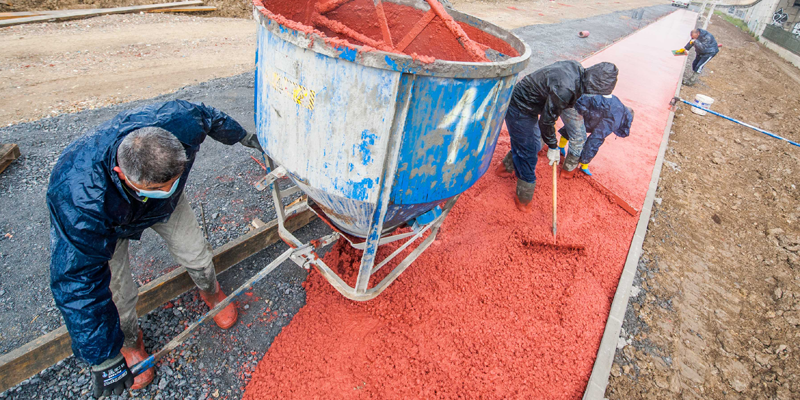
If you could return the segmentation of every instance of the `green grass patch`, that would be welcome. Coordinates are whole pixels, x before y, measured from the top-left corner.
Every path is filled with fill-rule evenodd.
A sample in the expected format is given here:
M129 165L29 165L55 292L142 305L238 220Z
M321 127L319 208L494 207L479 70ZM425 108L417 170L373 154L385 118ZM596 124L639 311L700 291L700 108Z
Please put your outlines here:
M732 24L736 26L745 32L754 37L755 37L754 33L752 32L744 21L740 19L732 17L726 13L719 11L715 11L714 13L721 18Z

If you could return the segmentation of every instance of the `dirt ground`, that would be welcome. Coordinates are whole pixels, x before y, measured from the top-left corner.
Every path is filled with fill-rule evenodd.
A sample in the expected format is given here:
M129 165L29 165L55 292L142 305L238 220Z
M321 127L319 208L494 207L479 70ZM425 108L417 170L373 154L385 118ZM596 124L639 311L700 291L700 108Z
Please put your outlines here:
M800 149L714 116L697 116L685 105L676 114L655 205L626 316L606 396L610 399L654 398L769 399L800 399L800 250L800 192L796 186ZM716 17L709 29L724 48L708 65L699 85L682 89L682 97L690 100L699 92L715 99L712 109L796 141L800 141L800 72L738 28Z
M172 92L182 87L217 78L236 75L253 69L256 27L247 6L246 12L221 14L247 18L205 18L198 16L154 14L131 14L106 16L74 21L23 25L0 29L0 92L0 126L39 119L50 116L149 98ZM564 19L580 18L664 3L659 0L602 0L590 2L569 0L557 3L546 0L506 0L498 2L464 0L454 2L456 8L509 29L527 25L556 23ZM13 2L20 9L95 7L120 5L118 1L101 0L97 2L53 1L27 2ZM139 4L134 0L124 4Z
M187 85L238 74L254 69L255 22L243 19L214 18L153 14L128 14L107 16L61 23L29 24L0 29L0 90L3 94L0 104L0 126L46 117L143 99L170 92Z

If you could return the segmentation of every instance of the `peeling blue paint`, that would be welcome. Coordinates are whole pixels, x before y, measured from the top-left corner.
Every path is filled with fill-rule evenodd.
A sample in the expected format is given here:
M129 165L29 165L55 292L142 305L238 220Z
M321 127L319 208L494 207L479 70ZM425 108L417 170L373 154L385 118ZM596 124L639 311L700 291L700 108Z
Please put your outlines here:
M373 160L371 153L374 145L377 138L376 134L372 133L368 130L364 130L361 135L361 143L358 147L358 151L361 156L361 160L363 165L369 165Z
M340 51L339 57L346 60L353 62L355 61L358 51L355 49L350 48L346 46L336 48Z
M388 66L394 70L396 71L400 71L401 69L393 59L387 55L386 57L385 55L385 60Z
M446 200L464 191L473 185L488 169L512 90L514 85L500 83L500 93L493 91L499 81L516 77L471 80L416 76L409 111L406 119L404 137L400 152L399 165L403 166L396 174L391 200L394 204L411 205ZM473 90L472 101L459 105L469 90ZM446 162L452 149L457 150L454 163ZM486 108L478 115L480 105L489 97ZM447 123L445 118L451 112L455 117ZM462 130L460 140L456 134L460 123ZM496 95L499 107L493 107ZM486 132L486 139L480 144Z
M368 178L364 178L359 182L352 182L351 185L352 185L351 198L358 200L365 201L368 197L368 189L371 189L375 184L373 180Z

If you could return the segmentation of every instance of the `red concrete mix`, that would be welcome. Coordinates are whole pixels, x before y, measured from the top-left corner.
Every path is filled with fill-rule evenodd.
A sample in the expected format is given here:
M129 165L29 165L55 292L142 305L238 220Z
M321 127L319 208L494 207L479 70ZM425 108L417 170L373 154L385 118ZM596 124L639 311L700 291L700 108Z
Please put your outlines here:
M318 0L296 1L274 0L255 0L255 4L262 7L263 12L282 25L304 32L313 32L332 41L334 45L355 45L411 55L421 60L431 62L436 59L442 60L471 62L476 61L474 54L484 55L485 48L491 48L501 53L511 56L519 56L518 52L505 41L459 21L448 28L448 22L436 15L401 51L394 49L386 43L375 5L372 0L353 0L349 1L331 0L324 2ZM383 1L381 8L388 23L389 33L395 45L399 44L419 21L425 17L425 12L411 7ZM461 27L458 37L453 33ZM447 13L442 6L438 12Z
M307 303L271 345L246 388L244 399L479 398L520 398L575 399L581 396L592 368L610 306L637 220L594 190L586 178L559 181L559 241L585 245L585 251L560 250L539 244L551 240L551 168L544 163L539 164L533 214L519 214L513 203L515 180L487 174L459 199L436 242L379 297L363 304L344 299L320 274L312 271L306 283ZM629 74L620 59L615 59L621 71L617 94L635 108L674 89L681 68L653 66L651 74ZM613 154L621 155L616 145L600 150L609 156L596 168L606 184L629 194L646 190L657 149L649 146L635 157L626 158L624 174L612 168ZM359 253L340 242L325 257L326 264L352 278L358 266ZM656 136L665 126L666 114L652 108L653 115L640 118L630 138ZM683 22L675 26L681 11L656 23L672 27L665 30L644 30L613 46L627 47L638 43L637 35L682 34ZM493 162L498 163L509 147L508 133L501 134ZM645 60L662 61L646 51L624 58L641 67ZM654 43L668 56L672 43ZM637 83L623 84L623 79L637 79Z

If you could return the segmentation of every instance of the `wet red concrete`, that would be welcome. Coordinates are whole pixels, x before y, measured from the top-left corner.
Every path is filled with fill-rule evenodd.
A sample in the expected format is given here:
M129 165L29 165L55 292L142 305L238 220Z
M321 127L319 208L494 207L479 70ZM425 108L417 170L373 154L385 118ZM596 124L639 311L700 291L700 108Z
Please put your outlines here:
M637 220L603 196L598 196L587 179L559 180L559 237L564 241L587 246L584 251L563 251L535 244L551 241L551 168L540 162L533 214L519 214L513 203L515 179L486 174L474 187L464 193L447 219L439 238L391 287L374 300L362 304L345 299L314 271L306 281L307 303L277 338L258 366L245 392L244 399L281 398L301 399L404 398L520 398L579 399L588 379ZM646 189L657 149L646 147L627 164L633 171L608 175L604 179L631 194ZM358 253L339 242L325 258L325 263L351 278L358 267ZM627 83L617 89L632 102L665 95L651 90L674 90L679 73L658 75L669 82L644 84L635 92L626 92ZM642 117L637 128L654 132L663 131L665 121ZM493 164L498 163L510 146L505 131L500 137ZM651 59L652 55L646 52L613 61L640 64L630 57ZM639 42L629 39L614 46L627 47ZM670 43L661 43L662 51L669 55ZM612 154L620 150L600 149ZM677 37L681 32L667 31Z
M334 44L366 46L386 51L413 55L422 60L477 61L475 54L483 55L485 48L491 48L501 53L518 57L518 52L505 41L466 24L446 21L438 16L434 17L416 37L401 51L395 49L385 41L377 10L372 0L355 0L347 1L329 0L325 2L317 1L255 0L256 5L267 9L261 12L267 13L279 23L303 32L315 32L319 35L332 40L339 40ZM399 44L412 29L424 16L425 12L410 7L387 2L383 2L381 7L388 23L388 32L391 36L393 44ZM439 12L446 13L442 7ZM461 30L457 35L452 32Z

